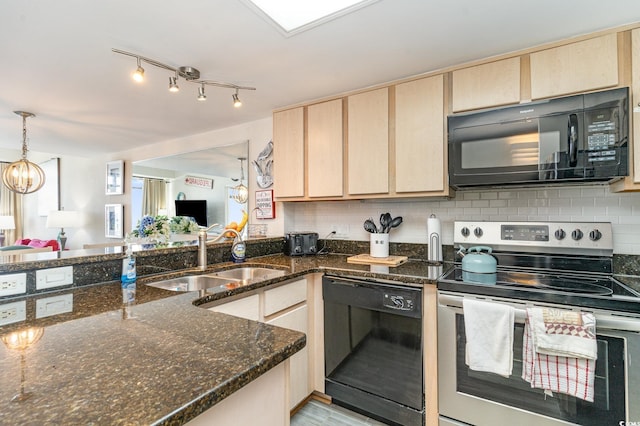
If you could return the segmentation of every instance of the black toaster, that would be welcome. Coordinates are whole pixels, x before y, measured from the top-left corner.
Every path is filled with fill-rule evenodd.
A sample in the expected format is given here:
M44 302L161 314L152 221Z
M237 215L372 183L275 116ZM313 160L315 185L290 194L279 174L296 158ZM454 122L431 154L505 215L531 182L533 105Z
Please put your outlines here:
M283 251L285 255L293 256L306 255L315 255L318 251L318 233L310 232L300 232L296 233L287 233L284 237L284 247Z

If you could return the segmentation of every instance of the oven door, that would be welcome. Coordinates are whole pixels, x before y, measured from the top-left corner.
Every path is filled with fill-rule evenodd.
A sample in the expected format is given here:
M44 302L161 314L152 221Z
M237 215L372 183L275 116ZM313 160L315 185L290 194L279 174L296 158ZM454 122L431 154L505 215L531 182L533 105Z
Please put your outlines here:
M595 396L593 404L568 395L556 393L551 397L545 395L543 390L531 388L530 384L522 379L522 339L526 306L533 305L512 300L464 295L458 293L438 292L438 346L439 410L442 424L451 424L451 419L477 425L515 424L532 426L570 424L602 426L624 424L620 422L640 420L640 394L636 390L640 382L640 367L629 367L629 362L640 354L640 319L619 317L608 314L596 312L598 359L596 363ZM513 355L513 374L508 378L493 374L469 370L465 363L464 313L462 309L462 297L474 297L514 306L516 314ZM554 306L567 310L567 306Z

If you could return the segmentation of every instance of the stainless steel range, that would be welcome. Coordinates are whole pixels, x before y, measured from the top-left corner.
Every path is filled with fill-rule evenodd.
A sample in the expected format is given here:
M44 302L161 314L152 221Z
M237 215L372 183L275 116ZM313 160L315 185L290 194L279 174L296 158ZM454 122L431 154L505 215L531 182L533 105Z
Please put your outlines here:
M471 424L476 425L556 425L560 424L601 425L625 425L640 421L640 346L640 294L613 277L613 254L611 223L527 222L456 222L454 226L454 244L458 250L454 267L442 276L438 283L438 333L439 409L441 425ZM523 336L527 308L542 307L592 313L596 321L597 359L595 363L594 402L560 393L550 393L533 387L522 378ZM513 371L509 377L469 369L465 361L466 343L463 303L464 299L475 299L513 307L515 312L513 355ZM478 245L490 247L498 265L491 280L481 279L462 270L461 250Z

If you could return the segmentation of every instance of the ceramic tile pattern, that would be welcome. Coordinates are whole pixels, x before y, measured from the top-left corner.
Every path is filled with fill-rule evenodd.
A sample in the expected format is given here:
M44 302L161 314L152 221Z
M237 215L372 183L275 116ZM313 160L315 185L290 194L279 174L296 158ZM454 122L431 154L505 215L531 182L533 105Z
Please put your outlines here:
M640 255L640 193L611 193L606 185L562 187L474 190L458 191L454 198L445 200L415 199L350 201L301 203L284 203L283 209L287 219L286 232L315 230L323 238L333 231L339 229L347 234L347 240L368 241L369 237L363 227L364 219L371 217L375 218L388 211L394 216L403 216L404 223L391 232L391 242L426 244L427 238L426 222L430 214L434 214L442 221L443 243L451 245L453 241L453 222L457 220L564 221L603 221L612 223L614 234L614 250L615 254Z

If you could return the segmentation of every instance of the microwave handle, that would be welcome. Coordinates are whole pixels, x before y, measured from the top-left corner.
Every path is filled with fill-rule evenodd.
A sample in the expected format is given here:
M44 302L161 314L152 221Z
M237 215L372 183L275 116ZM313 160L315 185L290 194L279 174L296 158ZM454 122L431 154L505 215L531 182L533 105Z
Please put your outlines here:
M568 122L568 148L569 166L574 168L577 164L578 142L578 119L576 114L570 114Z

